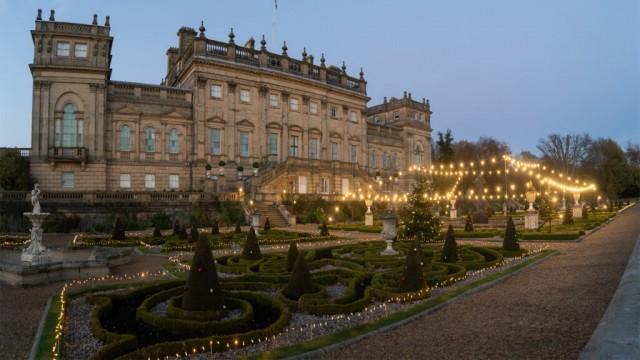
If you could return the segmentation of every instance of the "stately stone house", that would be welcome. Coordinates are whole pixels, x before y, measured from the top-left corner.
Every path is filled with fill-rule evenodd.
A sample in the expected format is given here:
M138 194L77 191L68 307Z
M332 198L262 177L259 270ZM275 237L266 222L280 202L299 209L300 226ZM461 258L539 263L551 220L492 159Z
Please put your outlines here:
M244 187L265 199L284 192L334 195L351 191L370 183L376 174L389 176L413 164L430 165L431 134L429 102L412 100L411 93L368 108L367 86L362 69L358 76L350 76L344 63L339 67L327 65L323 54L318 60L304 51L299 58L289 57L286 42L278 54L268 50L264 38L257 43L252 39L241 45L237 43L232 29L226 42L207 38L204 25L197 31L186 26L177 31L178 45L167 50L167 74L160 85L111 80L112 38L108 16L102 26L95 15L91 24L59 22L52 11L47 21L39 10L32 35L35 58L30 66L33 84L31 171L44 191L161 191L166 190L232 192Z

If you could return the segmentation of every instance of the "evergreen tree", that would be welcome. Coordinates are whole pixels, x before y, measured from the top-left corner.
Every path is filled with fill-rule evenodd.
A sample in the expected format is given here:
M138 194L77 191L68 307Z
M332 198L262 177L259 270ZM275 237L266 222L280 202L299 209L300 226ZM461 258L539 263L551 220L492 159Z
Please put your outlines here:
M261 258L260 246L259 248L258 240L253 227L250 227L245 244L243 249L242 256L246 259L257 260Z
M187 226L182 226L180 227L179 238L183 240L184 240L188 239Z
M268 216L265 221L264 226L263 228L265 232L267 232L271 230L271 226Z
M588 210L588 206L586 203L583 207L582 212L582 219L588 219L589 217Z
M203 233L199 238L195 251L193 260L182 301L182 308L186 310L195 310L199 311L210 310L220 310L222 313L224 302L223 293L219 283L217 271L207 236Z
M329 230L327 225L326 220L323 220L323 221L320 227L320 236L329 236Z
M153 232L153 238L162 238L162 234L159 228L160 227L155 226Z
M444 136L442 132L438 132L438 138L436 142L436 152L438 160L443 163L451 163L454 159L454 152L453 143L454 139L450 129L447 129Z
M416 292L425 288L425 284L424 275L422 269L423 262L419 241L414 241L414 244L410 247L406 257L402 277L400 281L399 290L403 292Z
M441 262L458 262L458 257L457 244L455 239L454 232L452 225L449 225L446 235L441 257Z
M573 224L573 211L571 207L572 206L567 206L564 213L563 220L563 224L565 225L569 225Z
M474 230L472 219L470 215L467 215L465 223L465 226L464 231L467 232L473 232Z
M440 226L440 221L439 217L433 214L433 209L432 204L426 201L424 196L431 188L425 177L419 176L414 184L413 190L409 197L408 205L400 212L401 225L399 229L399 233L402 238L409 240L417 240L423 242L433 241L439 236Z
M242 232L240 223L237 223L235 229L235 231L233 231L237 234L243 233Z
M112 239L115 240L125 240L126 236L125 235L125 227L121 218L121 217L117 216L112 231Z
M511 216L509 216L507 221L503 243L502 249L508 251L515 251L520 250L520 248L517 237L516 229L513 220Z
M190 230L190 236L191 242L197 242L199 238L199 234L196 225L192 225L191 229Z
M179 236L181 231L181 227L179 221L177 220L176 219L173 225L173 235L175 236Z
M299 252L296 259L289 281L286 287L283 291L283 294L290 299L298 300L303 294L311 293L315 292L315 288L313 285L311 277L304 254L303 252Z
M219 220L214 220L211 231L212 235L216 235L220 234L219 226L218 221Z
M286 268L287 271L292 271L292 270L294 266L299 252L298 251L295 241L291 241L290 244L288 251L287 257Z

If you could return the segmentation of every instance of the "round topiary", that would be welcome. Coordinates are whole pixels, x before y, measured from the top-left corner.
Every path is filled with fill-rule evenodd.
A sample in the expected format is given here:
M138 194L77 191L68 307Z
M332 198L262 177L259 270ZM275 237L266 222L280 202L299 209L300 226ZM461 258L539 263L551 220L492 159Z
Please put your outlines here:
M268 216L265 220L264 226L263 228L265 232L266 232L271 230L271 226Z
M162 234L160 230L157 226L155 226L153 232L153 238L162 238Z
M223 294L218 279L218 275L207 236L203 233L199 238L195 251L194 256L182 301L182 308L185 310L195 311L212 310L218 310L222 313L224 302Z
M242 256L246 259L257 260L261 258L260 246L259 248L258 240L253 227L250 227L245 244L243 249Z
M516 229L513 220L510 215L507 220L506 228L505 230L505 234L502 247L503 250L512 251L516 251L520 250L520 248L517 237Z
M400 280L399 289L402 292L416 292L425 288L425 281L422 266L423 265L421 251L418 241L414 241L414 244L410 247L406 257L402 277Z
M240 223L237 223L235 229L235 231L233 231L237 234L240 234L242 232Z
M199 235L197 227L194 225L193 224L190 230L190 236L191 242L197 242L199 238Z
M178 236L179 236L181 231L181 227L179 221L177 220L176 219L173 225L173 235Z
M329 236L329 230L326 221L323 221L320 227L320 236Z
M313 285L305 257L303 252L299 252L297 256L289 281L286 287L283 291L283 294L287 297L294 300L298 300L303 294L312 293L316 290Z
M455 239L454 232L452 225L449 225L446 236L445 237L445 241L442 252L441 259L442 262L457 262L458 258L457 244Z
M219 225L217 220L214 220L214 221L211 228L211 233L212 235L216 235L220 234Z
M473 232L474 230L472 219L470 215L467 215L465 223L464 231L467 232Z
M298 251L296 243L293 240L290 244L287 255L286 270L290 272L293 268L294 266L299 252Z
M126 236L125 235L125 227L121 218L121 217L117 216L115 221L112 232L112 239L115 240L125 240Z

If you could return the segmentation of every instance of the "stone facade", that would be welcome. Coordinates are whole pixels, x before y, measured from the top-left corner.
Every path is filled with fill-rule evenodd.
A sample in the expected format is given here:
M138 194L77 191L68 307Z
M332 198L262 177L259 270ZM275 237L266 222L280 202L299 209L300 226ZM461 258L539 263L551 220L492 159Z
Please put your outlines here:
M242 186L267 200L285 192L335 194L352 191L371 182L374 174L382 175L393 174L413 164L429 165L431 144L430 109L427 101L414 101L410 94L367 108L366 83L362 69L358 77L348 76L344 62L340 67L326 65L324 54L317 65L313 56L303 52L301 59L289 58L285 42L280 55L268 51L264 39L257 46L252 38L242 46L236 45L233 30L226 42L207 39L203 25L198 31L184 27L178 31L178 46L167 50L167 75L160 86L110 80L112 39L108 20L100 26L95 16L92 24L57 22L53 13L44 21L40 11L32 35L34 46L34 61L30 66L34 82L32 128L32 173L44 190L109 191L159 191L166 190L199 191L236 191ZM242 177L238 176L238 167L243 167Z

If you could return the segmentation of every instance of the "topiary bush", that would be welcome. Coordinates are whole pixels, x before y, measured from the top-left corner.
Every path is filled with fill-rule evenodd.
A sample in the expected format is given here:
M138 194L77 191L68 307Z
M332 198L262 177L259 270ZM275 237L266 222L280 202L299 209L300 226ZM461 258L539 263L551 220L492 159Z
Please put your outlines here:
M265 232L269 232L267 231L271 230L271 226L268 216L265 221L264 226L263 228Z
M503 242L502 249L506 251L515 251L520 250L520 248L517 237L516 229L513 220L510 215L507 220L505 234Z
M446 236L445 237L445 241L442 252L441 259L442 262L454 262L458 261L458 251L453 228L452 225L449 225Z
M241 227L240 223L237 223L235 228L234 233L238 234L242 233Z
M297 300L304 294L312 293L316 291L313 285L305 257L303 252L299 252L297 256L292 272L287 285L283 290L283 294L290 299Z
M214 220L212 224L211 230L211 234L213 235L217 235L220 234L219 225L217 220Z
M162 234L159 227L157 226L155 226L153 232L153 238L162 238Z
M563 220L563 224L566 225L570 225L574 223L573 218L573 211L571 206L567 206L564 212Z
M222 312L224 303L224 298L219 284L217 271L207 236L203 234L199 238L195 251L194 256L182 301L182 308L185 310L197 311L210 310L217 310Z
M178 220L175 220L174 224L173 225L173 235L175 236L179 236L181 232L181 228L180 224Z
M582 209L582 219L588 219L589 217L588 210L588 206L589 205L585 204Z
M414 243L409 249L406 257L403 271L399 286L399 290L402 292L416 292L425 288L425 284L424 275L422 271L422 257L421 250L419 247L419 241L414 241Z
M245 243L242 254L243 258L251 260L257 260L262 257L259 246L258 241L254 228L250 227Z
M186 226L182 226L180 229L180 231L178 237L183 240L189 239L188 238L187 228Z
M329 236L329 230L326 221L323 221L320 227L320 236Z
M467 215L465 222L464 232L473 232L474 230L473 223L470 215Z
M298 251L297 246L295 241L292 241L290 244L287 255L286 269L288 272L292 271L292 270L294 266L299 252Z
M126 236L125 235L125 227L121 218L121 217L117 216L112 231L112 239L115 240L125 240Z
M194 225L192 225L190 231L190 238L191 242L197 242L199 239L199 235L197 227Z

